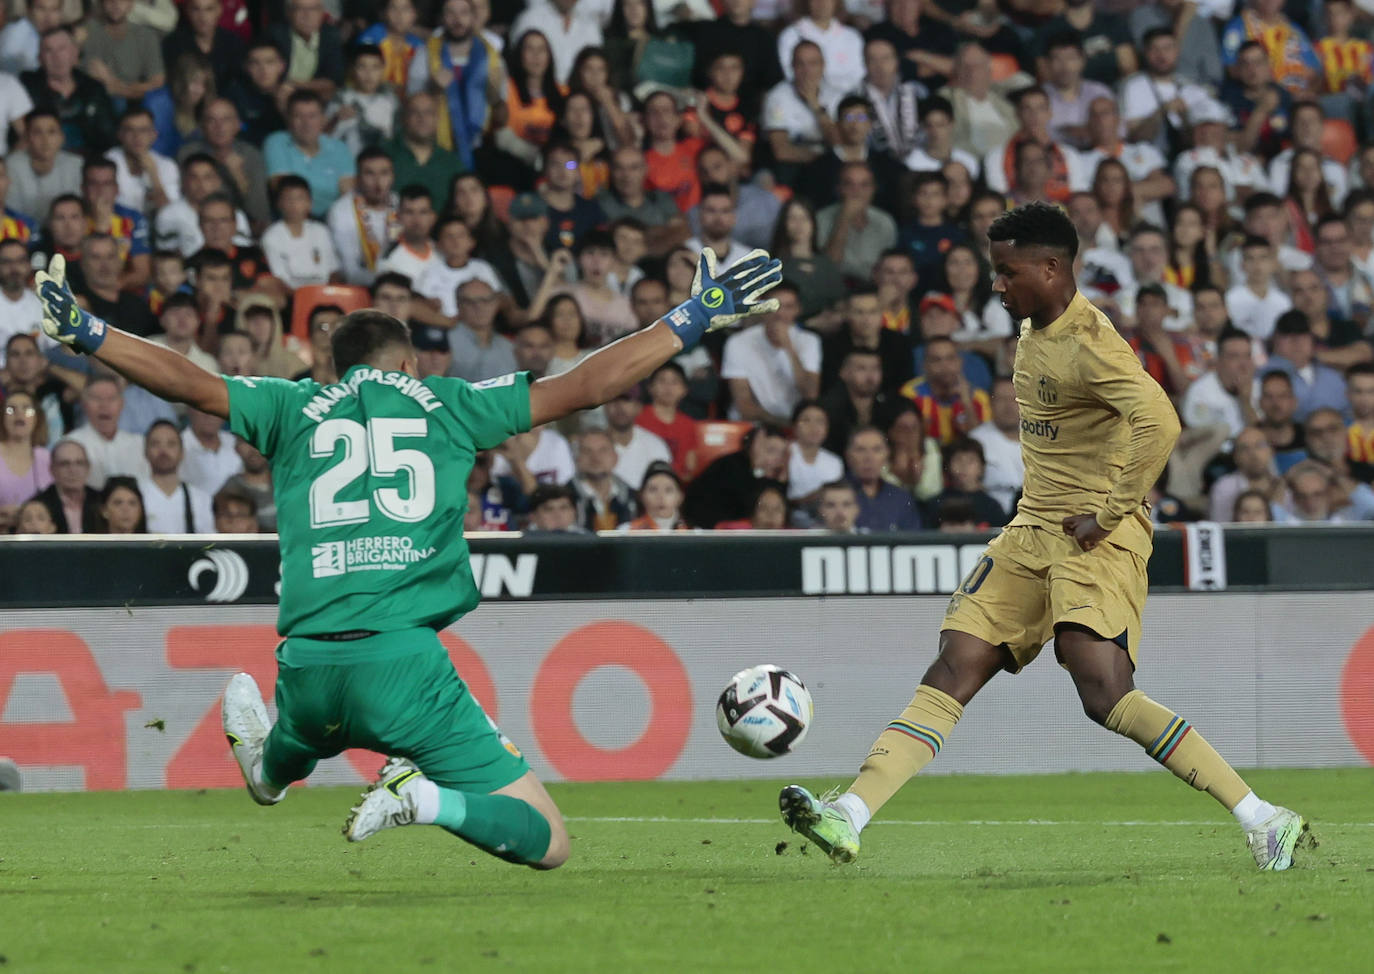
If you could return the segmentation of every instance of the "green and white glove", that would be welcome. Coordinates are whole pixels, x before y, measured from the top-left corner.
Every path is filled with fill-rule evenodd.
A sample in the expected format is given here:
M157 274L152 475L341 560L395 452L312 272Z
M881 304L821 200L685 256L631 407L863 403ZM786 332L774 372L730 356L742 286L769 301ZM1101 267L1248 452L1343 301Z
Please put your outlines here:
M109 326L101 319L91 315L78 305L66 281L65 259L60 253L52 257L47 271L39 270L35 278L36 288L43 310L42 328L48 336L81 352L91 354L97 351L104 342Z
M683 341L684 349L692 348L707 331L728 327L749 317L770 313L779 307L777 299L762 300L762 296L782 281L782 263L761 249L756 249L718 276L714 252L707 248L702 251L692 287L692 297L671 311L664 319Z

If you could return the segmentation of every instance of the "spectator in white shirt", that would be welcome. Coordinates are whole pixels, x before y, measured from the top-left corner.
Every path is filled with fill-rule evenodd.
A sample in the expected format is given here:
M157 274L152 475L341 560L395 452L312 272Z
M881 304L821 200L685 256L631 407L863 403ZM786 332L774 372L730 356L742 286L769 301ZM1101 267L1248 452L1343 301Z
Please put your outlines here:
M525 495L532 494L537 486L566 484L575 476L576 468L570 445L564 437L549 427L539 427L531 431L513 436L498 447L491 468L492 479L503 476L514 477Z
M1191 295L1184 289L1165 280L1164 275L1168 260L1168 241L1162 230L1144 223L1132 230L1127 248L1136 289L1116 294L1120 309L1129 320L1135 317L1135 299L1139 288L1148 284L1159 284L1164 290L1169 310L1164 326L1170 331L1181 331L1191 327L1193 320L1193 305Z
M829 419L824 407L815 399L806 399L798 404L792 414L793 437L788 449L788 498L798 510L813 508L824 485L842 478L844 473L844 462L835 454L823 448L823 444L829 435Z
M149 476L138 481L149 533L166 534L184 534L211 533L214 529L210 494L182 480L178 472L183 459L183 443L174 423L159 419L151 425L145 436L145 456L151 472Z
M177 250L185 257L191 257L205 245L205 239L200 227L199 208L201 203L211 196L225 192L224 182L215 159L210 155L199 153L187 157L182 163L181 196L160 209L153 225L156 250ZM238 246L250 246L254 243L246 213L236 208L234 244Z
M40 347L51 347L54 343L42 330L42 307L30 284L32 272L27 246L21 241L12 238L0 241L0 348L4 347L13 334L26 334L34 336Z
M357 159L357 183L354 189L343 195L331 206L327 216L327 223L338 252L344 279L350 284L371 286L376 278L380 260L400 232L394 186L394 162L381 148L373 147L362 150Z
M286 174L278 177L275 183L275 201L282 218L272 224L262 235L261 247L273 276L293 290L310 285L322 285L336 281L341 275L333 238L324 224L310 218L312 196L309 184L304 178L293 174Z
M38 53L42 34L64 23L65 12L63 0L27 0L25 6L26 16L9 22L0 33L0 70L16 75L24 71L35 70L38 66ZM8 7L12 12L15 6L9 3Z
M1123 82L1121 88L1122 113L1128 128L1128 139L1151 142L1163 153L1168 154L1181 143L1191 106L1209 97L1205 89L1178 74L1179 43L1170 27L1157 27L1146 32L1142 42L1143 69Z
M507 289L488 261L471 256L476 246L472 232L462 218L454 214L441 219L437 231L437 244L442 260L427 267L413 280L415 293L438 302L439 312L452 323L456 323L458 316L457 289L469 280L482 280L500 295Z
M1256 390L1255 379L1256 368L1250 335L1232 328L1218 338L1214 367L1192 383L1182 399L1180 417L1187 428L1225 426L1234 438L1247 426L1258 422L1255 401Z
M127 109L120 119L117 135L120 144L106 151L106 157L116 164L117 203L146 215L151 214L181 197L181 175L174 160L154 152L152 148L157 136L154 117L145 107L138 106Z
M1308 149L1322 155L1322 136L1326 117L1320 105L1314 101L1299 101L1292 106L1289 115L1292 144L1280 152L1270 161L1268 173L1270 186L1280 192L1285 192L1289 185L1290 172L1294 154L1300 149ZM1332 208L1340 210L1348 190L1348 175L1345 167L1338 161L1323 155L1321 161L1321 168Z
M983 446L985 462L983 489L1000 504L1009 517L1015 513L1015 500L1021 491L1024 478L1024 466L1020 446L1020 415L1014 386L1010 377L1000 377L994 381L991 398L991 419L971 430L969 436Z
M1080 150L1091 146L1091 133L1088 125L1090 105L1099 98L1115 99L1112 90L1100 82L1082 78L1086 60L1080 35L1077 31L1066 31L1051 36L1046 40L1045 49L1048 77L1044 89L1049 98L1051 109L1050 131L1054 139Z
M597 17L585 14L578 0L548 0L548 3L530 3L512 24L508 43L517 45L524 32L536 29L546 37L552 50L555 75L559 85L567 85L577 55L584 47L600 47L603 39L602 29Z
M862 83L864 75L864 45L862 36L857 30L842 23L835 16L839 5L837 0L805 0L806 14L782 30L778 39L779 63L783 66L785 77L792 80L792 54L800 41L809 40L820 48L825 60L824 82L841 92L853 91Z
M378 265L378 274L390 272L401 274L413 284L429 269L443 262L431 238L436 216L430 192L420 184L403 187L399 195L398 214L399 238Z
M825 61L820 47L811 41L803 40L793 48L790 64L792 76L771 88L764 99L760 127L772 154L784 175L795 174L795 167L811 162L828 146L839 141L834 115L843 91L824 82Z
M223 418L192 408L188 408L188 427L182 431L183 457L181 468L182 479L207 494L215 496L230 478L243 472L244 464L237 450L235 437L226 428Z
M604 410L608 432L614 444L617 458L613 473L633 489L642 484L647 470L654 462L671 463L671 451L661 437L635 423L644 405L638 397L638 389L632 388L606 403Z
M1249 235L1241 245L1243 281L1230 288L1226 294L1226 305L1231 321L1237 328L1258 339L1268 340L1280 315L1292 307L1291 300L1276 284L1277 264L1273 246L1267 239Z
M736 207L729 186L719 183L708 183L702 187L700 201L697 210L701 231L699 236L690 239L683 245L698 253L709 247L716 256L718 268L724 271L751 253L750 248L736 240L732 236L736 223Z
M785 426L798 402L818 396L821 361L821 342L819 337L796 324L801 308L798 290L788 282L783 282L769 295L779 301L779 309L764 317L762 323L748 327L726 339L720 376L728 381L732 400L730 418Z
M159 323L163 334L152 336L149 340L179 353L195 364L211 372L217 371L216 359L200 348L196 342L201 323L194 296L187 292L175 292L167 297L159 314Z
M88 381L82 393L80 402L85 421L69 434L68 438L80 443L86 450L90 465L86 485L99 490L110 476L123 475L139 478L148 476L150 472L144 453L143 438L136 434L119 429L119 421L124 405L123 394L118 380L110 376L95 376Z

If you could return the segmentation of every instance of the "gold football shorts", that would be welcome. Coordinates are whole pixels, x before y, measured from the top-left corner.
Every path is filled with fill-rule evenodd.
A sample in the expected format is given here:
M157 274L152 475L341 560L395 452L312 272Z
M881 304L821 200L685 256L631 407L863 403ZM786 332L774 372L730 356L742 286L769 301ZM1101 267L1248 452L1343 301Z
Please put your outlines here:
M1020 525L1009 527L991 543L950 600L941 629L967 633L995 645L1006 645L1014 659L1014 673L1036 658L1059 624L1071 624L1088 629L1126 649L1134 669L1136 664L1142 613L1148 586L1145 560L1135 553L1106 541L1090 551L1082 551L1068 534L1044 528Z

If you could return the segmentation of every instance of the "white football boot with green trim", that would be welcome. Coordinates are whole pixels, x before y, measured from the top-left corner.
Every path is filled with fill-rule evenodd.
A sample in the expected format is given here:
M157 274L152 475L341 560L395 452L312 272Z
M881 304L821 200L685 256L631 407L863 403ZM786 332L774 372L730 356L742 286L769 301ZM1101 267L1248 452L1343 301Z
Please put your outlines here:
M387 828L415 824L417 805L413 787L406 786L423 779L423 775L416 765L404 758L391 757L382 768L377 779L363 795L360 804L352 808L342 832L349 841L360 842Z
M1246 831L1246 841L1258 867L1265 871L1279 871L1288 869L1292 864L1295 848L1302 847L1315 849L1318 843L1302 816L1286 808L1278 807L1274 814L1254 828Z
M270 729L270 720L258 686L249 674L241 672L231 678L222 698L222 726L233 756L241 771L249 794L257 804L266 806L278 803L286 796L286 788L274 792L267 788L261 779L261 763L264 744Z

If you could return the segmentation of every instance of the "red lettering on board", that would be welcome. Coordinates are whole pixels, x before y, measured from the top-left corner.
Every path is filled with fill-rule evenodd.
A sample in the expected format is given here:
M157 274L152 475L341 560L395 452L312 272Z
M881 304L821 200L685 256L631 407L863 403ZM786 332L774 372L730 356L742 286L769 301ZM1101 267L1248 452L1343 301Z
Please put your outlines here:
M10 699L16 678L22 674L52 675L60 685L74 720L36 723L22 722L0 722L0 751L21 766L75 766L84 769L86 789L118 789L127 786L127 746L124 713L142 706L140 694L126 690L110 690L85 640L70 631L54 629L24 629L0 632L0 714Z

